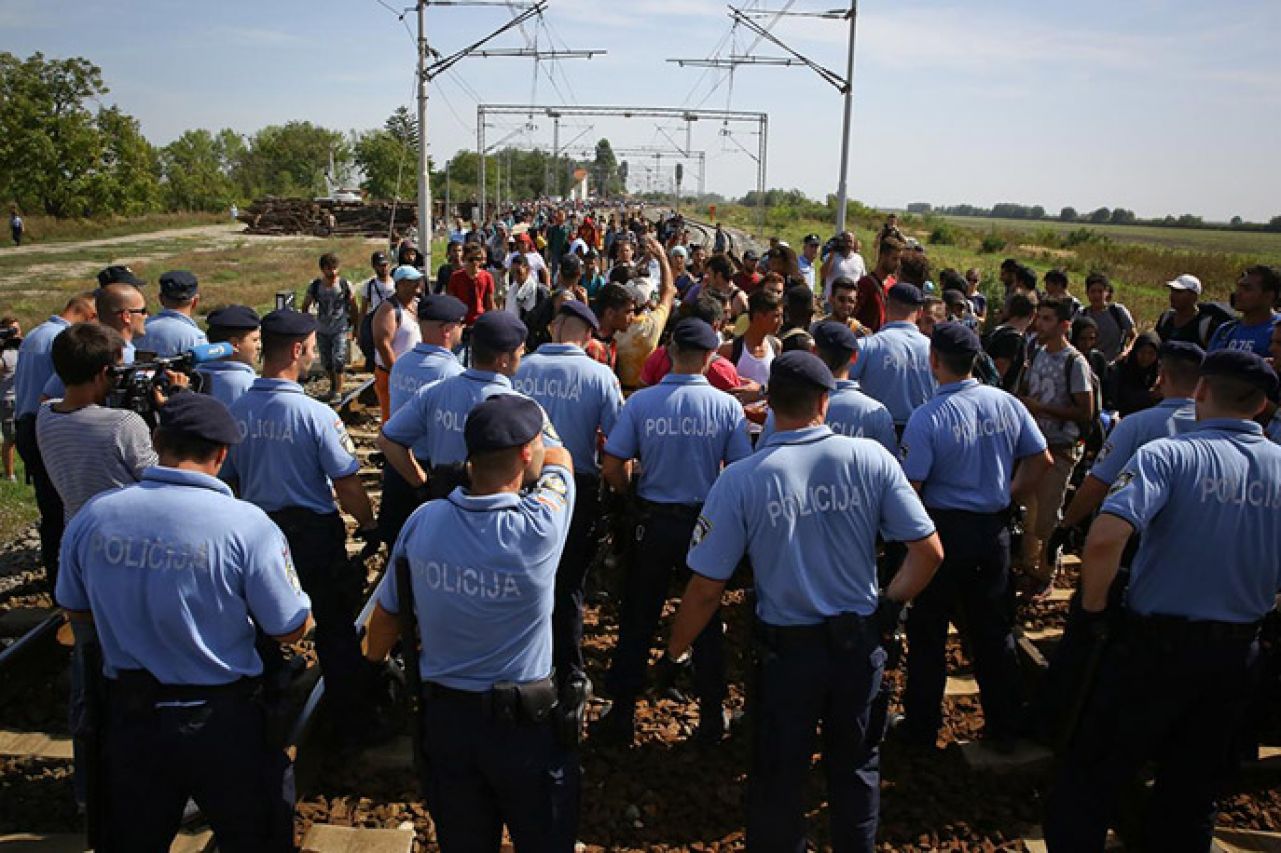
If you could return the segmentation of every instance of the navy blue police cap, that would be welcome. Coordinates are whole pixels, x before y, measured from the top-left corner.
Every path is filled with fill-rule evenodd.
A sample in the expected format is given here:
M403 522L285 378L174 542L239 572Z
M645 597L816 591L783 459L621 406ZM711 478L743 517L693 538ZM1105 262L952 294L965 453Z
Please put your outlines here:
M1160 358L1178 360L1194 363L1199 365L1203 363L1206 354L1200 346L1189 342L1179 341L1169 341L1162 344L1159 351Z
M261 324L261 318L252 308L242 305L230 305L210 312L207 316L208 325L212 328L216 327L231 330L250 330L259 328Z
M146 283L136 276L128 266L120 265L111 265L100 271L97 275L97 280L100 287L105 287L112 284L120 283L129 284L139 288Z
M1278 384L1278 378L1274 370L1263 358L1251 351L1237 350L1218 350L1207 355L1202 363L1200 372L1202 376L1227 376L1240 380L1262 391L1270 397L1275 396Z
M595 331L599 331L599 321L592 309L581 301L570 299L562 303L559 309L559 314L579 319Z
M914 306L920 306L924 304L925 298L920 288L914 285L906 283L898 283L889 289L887 296L890 300L903 305Z
M830 391L835 389L835 382L830 370L817 356L803 350L794 350L777 355L771 362L769 380L769 387L782 386L807 385Z
M174 394L158 411L158 424L166 430L180 433L221 445L232 445L240 443L242 438L238 425L226 406L219 400L206 394L187 391Z
M464 438L469 456L476 454L522 446L533 440L543 429L544 415L538 404L529 398L514 394L496 394L476 405L469 413L464 426Z
M493 352L512 352L526 341L528 334L527 328L521 320L513 314L502 310L484 312L477 320L472 329L472 340L475 345Z
M462 301L451 295L443 294L429 294L419 298L417 310L419 320L447 323L458 323L463 321L467 312L466 306Z
M931 340L932 347L942 353L962 355L976 355L982 348L978 335L971 329L961 323L951 322L936 324Z
M159 288L162 295L168 297L181 300L190 299L198 293L198 280L194 273L186 270L174 270L163 273L159 279Z
M820 349L831 351L846 351L852 353L858 349L857 337L847 325L838 321L827 320L816 323L811 332L815 346Z
M681 350L699 350L708 351L717 349L720 345L720 338L712 327L706 321L691 317L680 320L672 331L672 340Z
M261 319L261 329L264 335L275 335L293 337L303 337L316 331L317 325L316 318L310 314L286 308L271 311Z

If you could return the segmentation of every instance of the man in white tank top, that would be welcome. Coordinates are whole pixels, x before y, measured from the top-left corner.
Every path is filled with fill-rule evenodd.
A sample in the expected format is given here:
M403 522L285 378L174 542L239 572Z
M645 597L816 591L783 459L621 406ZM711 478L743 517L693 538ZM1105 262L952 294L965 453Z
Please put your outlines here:
M395 294L380 304L373 315L372 325L375 353L375 389L379 402L382 422L385 423L390 413L390 371L397 358L410 350L422 340L415 312L424 274L414 266L402 265L394 270Z

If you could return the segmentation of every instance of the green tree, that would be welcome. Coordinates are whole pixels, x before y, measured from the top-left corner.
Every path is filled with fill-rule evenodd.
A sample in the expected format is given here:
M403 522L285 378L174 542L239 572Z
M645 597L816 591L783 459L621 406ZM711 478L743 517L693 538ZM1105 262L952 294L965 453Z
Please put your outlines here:
M595 157L590 170L591 175L590 179L595 188L595 192L604 197L622 194L626 192L624 183L626 175L626 171L620 172L619 165L608 139L602 138L595 145Z
M351 149L341 133L301 121L294 121L283 125L273 125L260 129L249 141L248 146L238 157L234 174L247 195L318 196L327 192L325 177L331 152L335 166L334 183L346 179L352 160Z
M417 197L418 152L416 145L409 146L387 129L378 129L353 135L352 149L355 164L363 176L361 186L371 197L389 199L395 197L408 199Z
M1111 211L1105 207L1101 207L1091 212L1088 218L1091 223L1103 224L1109 222L1111 215Z
M1281 215L1279 215L1271 218L1268 223L1267 230L1277 232L1281 232Z
M1075 208L1070 206L1067 206L1062 208L1059 214L1059 220L1067 222L1075 222L1078 218L1078 214Z
M112 106L99 109L96 124L100 137L97 160L86 182L86 193L91 209L95 212L129 216L136 216L159 208L161 199L160 161L155 148L143 137L138 121Z
M163 180L162 186L166 207L172 210L190 210L217 211L225 208L238 198L237 188L231 176L231 169L243 149L243 140L231 130L223 130L216 136L206 129L188 130L181 136L159 151Z

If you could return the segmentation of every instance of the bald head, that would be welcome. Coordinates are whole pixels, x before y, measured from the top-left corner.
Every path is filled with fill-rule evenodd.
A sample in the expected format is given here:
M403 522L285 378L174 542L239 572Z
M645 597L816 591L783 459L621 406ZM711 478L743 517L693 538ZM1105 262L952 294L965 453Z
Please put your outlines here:
M139 288L128 284L116 283L100 288L95 294L95 305L99 322L116 330L128 341L144 332L146 300Z

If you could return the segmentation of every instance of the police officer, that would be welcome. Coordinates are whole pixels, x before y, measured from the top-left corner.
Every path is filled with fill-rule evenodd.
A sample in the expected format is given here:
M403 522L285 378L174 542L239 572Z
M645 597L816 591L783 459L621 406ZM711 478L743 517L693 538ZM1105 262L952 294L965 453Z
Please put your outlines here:
M369 626L367 658L382 661L397 640L396 616L404 606L416 611L422 650L419 669L423 683L423 736L427 773L424 785L442 851L499 851L504 823L518 851L572 851L578 816L578 755L559 742L554 711L558 695L552 673L552 612L556 570L571 522L575 497L572 460L568 450L544 445L544 414L536 403L520 395L500 394L478 403L466 418L464 430L470 485L419 508L409 519L393 552L393 559L408 558L413 601L402 601L395 583L383 582Z
M702 504L722 467L752 453L744 415L734 398L710 386L704 374L721 342L707 322L690 317L676 323L668 349L673 368L657 385L636 391L624 406L604 448L602 475L613 491L621 495L630 493L629 462L638 459L642 468L635 491L637 510L621 604L618 641L606 683L615 703L602 722L600 734L609 741L630 744L633 738L635 701L644 688L649 652L674 568L685 569L684 555ZM700 709L698 736L702 742L718 742L725 734L723 641L720 614L715 612L696 642L696 688Z
M1101 504L1127 462L1139 448L1158 438L1169 437L1191 431L1196 425L1195 403L1192 399L1205 353L1198 345L1173 340L1162 345L1160 352L1160 367L1157 388L1163 399L1158 405L1126 416L1109 434L1086 477L1075 493L1058 526L1059 531L1074 528L1086 521Z
M901 283L889 288L886 305L886 322L877 333L859 340L857 358L850 371L850 377L860 381L863 392L883 403L890 412L897 431L901 434L912 412L930 398L936 388L929 362L930 340L919 332L916 323L925 300L921 290L914 285Z
M831 371L836 386L829 395L828 413L825 422L832 431L845 436L874 439L894 455L898 452L897 439L892 416L884 405L861 391L859 383L848 378L851 364L858 347L858 337L846 324L836 321L821 321L812 328L812 336L815 342L815 353ZM774 432L772 412L767 419L762 439Z
M516 317L503 311L490 311L478 317L471 334L471 367L457 375L420 389L402 405L383 427L377 442L389 462L412 489L429 498L444 497L466 480L464 466L467 456L463 429L468 414L478 402L496 393L513 393L510 377L518 370L527 334L526 326Z
M256 378L256 367L261 351L260 317L253 309L242 305L231 305L209 312L207 319L209 325L208 338L211 343L229 343L235 350L233 354L224 359L199 365L195 371L206 379L204 391L230 407L250 388Z
M1143 445L1123 467L1090 530L1082 559L1080 605L1068 630L1107 637L1097 677L1048 802L1044 833L1051 850L1102 850L1117 799L1145 763L1154 761L1157 769L1147 826L1146 850L1208 850L1215 822L1217 788L1231 767L1231 749L1257 678L1258 628L1281 587L1281 448L1266 440L1255 418L1277 389L1277 376L1261 357L1246 351L1217 351L1206 356L1194 394L1198 423L1196 430ZM1104 606L1126 542L1135 531L1142 534L1122 612L1111 618Z
M712 487L691 541L687 562L694 573L683 595L664 661L680 661L718 607L724 587L745 554L749 555L756 582L756 661L748 711L755 722L746 820L749 851L803 851L807 780L820 724L828 779L832 846L835 851L872 851L879 807L879 732L870 727L871 701L880 683L886 653L879 647L883 626L897 623L899 609L927 584L942 555L933 525L894 457L874 441L837 435L822 424L834 384L829 370L814 355L794 350L773 360L768 387L777 430L751 458L729 466ZM876 534L908 544L906 561L879 599L876 581Z
M166 851L177 831L189 796L211 822L220 851L292 850L292 800L281 796L287 758L266 738L263 712L255 697L263 664L256 651L254 621L281 644L295 643L310 626L308 597L299 586L283 534L259 508L237 500L216 476L231 446L241 441L240 429L223 404L207 395L186 393L174 395L161 410L154 438L160 465L146 469L139 486L100 495L75 517L66 531L56 597L75 623L92 622L100 638L107 689L105 732L102 746L105 825L98 849L108 851Z
M932 399L913 413L902 436L903 468L937 527L945 558L935 577L915 601L907 620L907 685L904 698L906 717L900 730L909 742L933 750L942 721L941 709L946 679L946 646L948 621L955 620L974 659L985 721L984 738L1003 748L1016 736L1020 700L1018 661L1013 634L1008 506L1037 482L1051 464L1044 439L1034 420L1014 396L973 379L974 359L982 349L977 333L959 323L941 323L934 328L929 363L939 385Z
M397 411L422 387L463 373L463 368L451 350L460 343L466 307L460 300L446 294L429 294L419 298L417 310L421 340L413 349L396 359L389 376L390 415ZM416 492L397 471L393 465L387 464L383 471L383 489L379 514L379 524L382 537L389 546L393 544L405 521L421 501ZM426 459L427 444L420 439L421 451Z
M189 271L177 270L163 273L159 280L159 301L163 307L159 313L147 320L144 334L134 343L137 351L154 353L155 357L166 358L188 352L194 347L209 342L192 316L200 300L197 277Z
M358 535L367 541L378 537L370 502L357 474L360 467L350 435L331 408L305 394L297 378L306 374L316 356L316 319L293 309L278 309L263 317L262 324L263 374L230 409L245 440L231 450L220 476L237 486L241 497L266 511L287 536L303 587L312 599L316 621L316 648L340 741L366 734L356 730L362 665L354 621L364 572L347 560L345 526L333 499L359 523Z
M582 650L582 609L586 576L593 553L591 533L600 513L600 480L597 462L598 436L610 434L622 405L621 387L615 374L606 366L587 356L584 347L599 326L596 316L582 301L564 301L551 325L553 343L544 344L522 362L513 382L515 388L540 404L573 457L577 497L570 532L556 578L556 604L553 616L555 669L561 682L586 680Z

